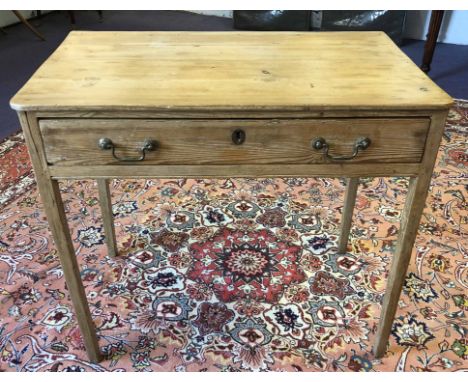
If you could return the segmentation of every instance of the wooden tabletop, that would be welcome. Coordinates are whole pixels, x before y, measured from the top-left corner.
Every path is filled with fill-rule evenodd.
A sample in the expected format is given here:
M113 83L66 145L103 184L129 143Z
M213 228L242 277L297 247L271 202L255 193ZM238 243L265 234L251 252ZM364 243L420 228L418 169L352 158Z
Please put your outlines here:
M447 108L452 102L451 98L435 84L382 32L120 32L91 32L75 31L70 33L61 45L12 99L11 106L18 110L148 110L159 109L271 110L424 109Z

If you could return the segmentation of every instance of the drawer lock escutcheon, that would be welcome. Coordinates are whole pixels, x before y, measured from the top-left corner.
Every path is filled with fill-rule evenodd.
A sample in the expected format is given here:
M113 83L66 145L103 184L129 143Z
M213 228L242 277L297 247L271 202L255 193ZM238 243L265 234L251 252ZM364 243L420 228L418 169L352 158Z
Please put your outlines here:
M364 151L369 147L371 143L370 139L366 137L357 139L354 145L354 148L352 154L348 156L335 156L329 154L329 150L330 146L323 137L319 137L312 141L312 147L318 151L323 150L323 155L327 158L331 160L349 160L353 159L357 156L360 151Z
M235 145L240 145L244 143L246 139L246 134L244 130L240 129L236 129L232 134L232 140Z
M158 145L157 141L149 139L144 140L142 147L139 150L140 156L136 157L120 157L116 155L116 147L111 139L104 137L99 139L98 144L99 148L103 150L112 150L112 156L117 160L121 162L136 162L144 160L147 152L156 150Z

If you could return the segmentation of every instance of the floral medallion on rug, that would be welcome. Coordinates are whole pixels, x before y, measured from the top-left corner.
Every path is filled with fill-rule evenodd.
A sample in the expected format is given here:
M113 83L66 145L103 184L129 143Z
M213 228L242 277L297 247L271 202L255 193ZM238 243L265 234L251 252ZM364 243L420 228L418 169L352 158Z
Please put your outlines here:
M314 178L193 180L113 180L112 185L113 206L120 257L108 258L94 181L66 181L60 185L86 292L105 360L98 365L88 362L58 258L47 224L21 133L0 143L0 371L459 371L468 369L468 236L467 175L468 101L457 101L449 116L411 262L385 357L378 361L371 352L408 182L408 178L363 178L358 193L348 254L337 254L337 242L344 191L343 180Z

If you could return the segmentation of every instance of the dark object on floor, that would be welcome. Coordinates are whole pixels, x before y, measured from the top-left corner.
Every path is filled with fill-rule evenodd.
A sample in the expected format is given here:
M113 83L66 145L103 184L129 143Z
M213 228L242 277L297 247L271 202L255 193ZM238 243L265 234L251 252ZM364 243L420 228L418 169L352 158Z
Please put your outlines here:
M369 10L365 11L323 11L322 16L321 30L326 31L383 31L389 35L398 45L401 45L406 15L406 11L380 10Z
M70 22L71 22L73 29L76 25L75 11L69 10L67 12L70 18ZM103 18L103 12L101 11L97 11L99 18L99 22L102 22Z
M242 30L285 31L305 31L310 29L310 23L311 11L305 10L295 10L291 11L277 10L269 10L265 11L253 10L241 10L237 11L233 11L234 28Z
M23 17L23 16L19 11L13 10L12 11L15 15L20 21L22 23L28 27L38 38L44 41L45 41L45 39L43 35L32 25L29 23L27 19Z
M422 64L420 69L426 73L429 72L435 48L439 34L444 14L444 10L434 10L431 12L431 16L429 28L426 41L424 48L424 54Z

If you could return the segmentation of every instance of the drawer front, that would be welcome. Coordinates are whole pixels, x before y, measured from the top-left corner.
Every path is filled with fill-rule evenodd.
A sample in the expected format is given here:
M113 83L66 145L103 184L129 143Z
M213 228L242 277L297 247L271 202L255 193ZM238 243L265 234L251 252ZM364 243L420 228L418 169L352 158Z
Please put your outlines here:
M305 164L334 163L420 163L430 122L428 118L402 118L388 119L372 118L368 119L286 119L264 120L210 120L104 119L41 119L39 123L48 164L56 166L88 166L126 164L180 165ZM356 150L356 144L366 137L369 144ZM144 148L146 141L152 141L154 145Z

